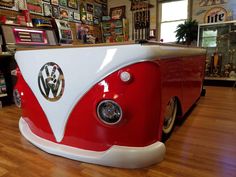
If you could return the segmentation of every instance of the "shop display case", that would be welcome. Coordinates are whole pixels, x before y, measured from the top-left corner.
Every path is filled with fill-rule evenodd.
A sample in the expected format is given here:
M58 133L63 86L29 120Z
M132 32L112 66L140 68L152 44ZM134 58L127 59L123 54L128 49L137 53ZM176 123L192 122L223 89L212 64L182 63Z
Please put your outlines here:
M123 18L124 19L112 20L102 22L101 27L103 42L121 42L128 41L129 35L128 37L129 31L128 24L128 20Z
M12 72L12 67L13 67L15 63L13 55L9 53L5 52L0 53L0 109L3 104L3 106L8 105L13 103L13 86L16 81L12 75L11 70Z
M221 23L201 24L199 25L198 36L198 46L203 47L207 49L207 55L205 73L205 80L213 80L236 81L236 21L229 21Z

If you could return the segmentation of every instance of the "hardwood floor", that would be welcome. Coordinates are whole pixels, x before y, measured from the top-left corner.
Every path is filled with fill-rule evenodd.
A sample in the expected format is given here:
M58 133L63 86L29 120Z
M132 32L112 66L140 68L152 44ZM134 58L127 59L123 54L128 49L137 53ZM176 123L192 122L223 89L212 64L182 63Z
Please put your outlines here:
M212 87L207 87L207 94L198 101L197 105L188 116L185 122L181 125L176 127L171 137L166 143L167 152L164 160L160 163L147 168L133 170L112 168L78 162L60 157L50 155L40 150L31 144L21 136L18 127L18 120L20 116L20 110L14 106L5 107L0 110L0 177L72 177L76 176L91 177L132 177L130 176L141 177L145 176L148 177L236 177L236 88Z

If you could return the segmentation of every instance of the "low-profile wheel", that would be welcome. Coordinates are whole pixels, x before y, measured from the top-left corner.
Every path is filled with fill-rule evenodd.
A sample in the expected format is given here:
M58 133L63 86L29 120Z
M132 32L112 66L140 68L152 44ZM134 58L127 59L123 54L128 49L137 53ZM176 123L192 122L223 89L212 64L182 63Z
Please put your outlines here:
M168 103L165 110L164 114L164 118L162 132L163 132L162 135L163 140L166 140L170 135L173 129L177 113L177 103L176 98L172 97Z
M202 88L201 92L201 96L205 96L206 94L206 89L204 88Z

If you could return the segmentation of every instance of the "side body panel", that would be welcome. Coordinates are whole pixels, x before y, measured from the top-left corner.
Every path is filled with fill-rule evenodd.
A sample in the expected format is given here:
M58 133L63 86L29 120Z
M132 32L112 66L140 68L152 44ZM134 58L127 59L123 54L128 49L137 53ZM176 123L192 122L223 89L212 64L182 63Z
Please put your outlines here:
M161 74L162 86L162 93L161 95L162 99L161 104L162 102L162 114L166 106L171 97L177 97L179 104L179 117L183 117L190 108L197 100L200 96L203 84L204 75L205 59L205 55L201 55L197 56L182 57L165 59L160 61Z

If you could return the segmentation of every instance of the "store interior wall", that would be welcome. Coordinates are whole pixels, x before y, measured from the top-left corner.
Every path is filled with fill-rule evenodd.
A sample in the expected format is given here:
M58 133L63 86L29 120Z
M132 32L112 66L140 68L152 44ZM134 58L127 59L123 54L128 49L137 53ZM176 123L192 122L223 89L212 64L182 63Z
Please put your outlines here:
M15 6L11 8L9 8L1 6L0 9L0 16L15 17L18 15L22 15L17 6L17 1L19 0L16 0ZM96 36L101 42L101 29L100 25L89 25L91 30L95 37ZM69 22L71 28L73 33L74 38L73 43L74 45L79 44L82 42L78 40L76 40L77 33L76 28L76 23L74 22ZM39 15L31 14L30 13L31 19L36 18L49 20L53 19L51 17L47 17ZM95 3L95 1L93 0L85 0L82 2L89 3Z
M204 19L207 12L213 8L220 7L224 8L227 12L227 20L232 20L236 19L236 1L234 0L219 0L215 1L209 0L189 0L189 4L191 4L189 10L190 17L197 20L199 24L205 23ZM107 3L108 7L108 11L110 11L110 8L122 6L126 5L126 17L129 21L129 38L131 41L132 37L132 12L130 9L131 5L131 1L127 0L121 0L117 1L113 0L108 0ZM157 35L159 32L158 24L159 18L159 13L158 4L158 0L150 0L150 2L154 7L150 9L150 14L151 12L150 18L150 29L157 29ZM0 16L2 15L11 16L15 16L19 14L19 13L15 7L10 9L3 9L1 6L0 12ZM74 34L72 35L76 36L76 30L75 23L71 22L70 22L70 24ZM37 18L41 18L50 19L47 17L39 16L31 14L32 18L37 17ZM100 26L97 26L95 31L93 32L101 33L100 28ZM75 40L74 44L78 43L79 42ZM92 3L92 0L87 1Z
M132 40L132 11L130 10L131 8L131 1L127 0L121 0L117 1L113 0L108 0L107 4L108 6L108 15L110 12L110 8L122 6L126 5L126 17L129 21L129 39ZM157 5L157 0L150 0L150 4L151 4L155 7L150 8L150 29L156 29L157 23L157 17L156 13Z

